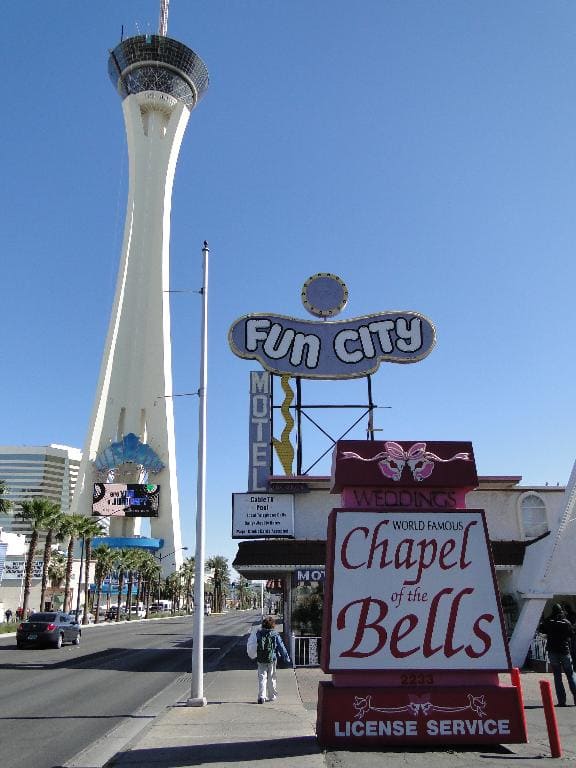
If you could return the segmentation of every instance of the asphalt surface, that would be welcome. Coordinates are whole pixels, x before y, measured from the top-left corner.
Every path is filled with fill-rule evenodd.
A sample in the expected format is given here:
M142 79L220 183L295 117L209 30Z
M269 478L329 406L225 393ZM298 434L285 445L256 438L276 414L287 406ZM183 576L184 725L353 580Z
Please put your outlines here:
M115 729L125 738L132 738L190 686L192 617L171 618L84 627L80 646L65 645L60 649L15 649L15 637L0 636L0 743L3 768L52 768L65 765L77 754ZM245 613L235 612L224 615L205 617L205 668L216 662L231 644L248 631L252 618Z

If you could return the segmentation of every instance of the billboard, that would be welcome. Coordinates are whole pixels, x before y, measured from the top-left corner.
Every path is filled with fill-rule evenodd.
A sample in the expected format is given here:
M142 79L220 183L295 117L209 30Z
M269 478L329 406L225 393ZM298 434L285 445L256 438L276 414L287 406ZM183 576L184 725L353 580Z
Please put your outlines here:
M457 510L444 515L437 512L410 511L384 512L339 509L332 512L329 520L327 562L328 602L324 614L324 671L392 670L397 671L432 670L508 670L510 665L489 549L483 510Z
M3 578L5 580L22 580L25 575L25 560L16 560L6 559L4 563ZM43 559L33 561L32 568L32 579L39 579L42 577L43 563Z
M94 483L92 515L103 517L119 516L124 517L158 517L159 509L159 495L160 485L144 484Z

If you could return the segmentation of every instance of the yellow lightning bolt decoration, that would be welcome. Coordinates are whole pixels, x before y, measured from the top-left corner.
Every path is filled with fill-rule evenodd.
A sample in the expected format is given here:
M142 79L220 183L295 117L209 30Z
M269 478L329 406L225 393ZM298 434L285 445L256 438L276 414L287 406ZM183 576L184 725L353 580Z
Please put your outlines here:
M285 426L280 440L273 437L273 444L279 459L286 475L293 475L292 469L294 456L294 449L290 440L290 435L294 425L294 421L290 412L290 406L294 398L294 393L290 386L290 375L283 375L281 378L281 386L285 394L285 398L280 409L285 421Z

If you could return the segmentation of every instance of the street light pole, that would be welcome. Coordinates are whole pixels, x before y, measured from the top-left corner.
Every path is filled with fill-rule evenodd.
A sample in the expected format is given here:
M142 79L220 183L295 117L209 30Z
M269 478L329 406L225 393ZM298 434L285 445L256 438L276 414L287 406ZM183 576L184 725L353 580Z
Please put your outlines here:
M190 706L205 706L207 702L203 692L204 608L205 516L206 452L207 355L208 325L208 260L209 252L208 243L204 241L202 252L203 258L202 312L201 337L200 386L198 391L199 401L199 423L198 448L196 529L194 604L195 602L193 632L191 696L187 703Z
M78 621L80 610L80 592L84 562L85 538L82 537L81 555L80 564L80 571L78 581L78 586L76 604L76 620ZM43 606L41 606L41 610L45 610Z

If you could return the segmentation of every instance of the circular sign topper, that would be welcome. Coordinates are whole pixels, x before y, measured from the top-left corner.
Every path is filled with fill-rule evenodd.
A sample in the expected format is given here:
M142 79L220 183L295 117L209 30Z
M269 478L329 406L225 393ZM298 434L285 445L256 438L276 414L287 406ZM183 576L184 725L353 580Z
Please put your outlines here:
M340 277L329 273L318 273L305 280L301 295L304 307L314 316L324 318L336 315L346 306L348 299L348 290L346 285Z

